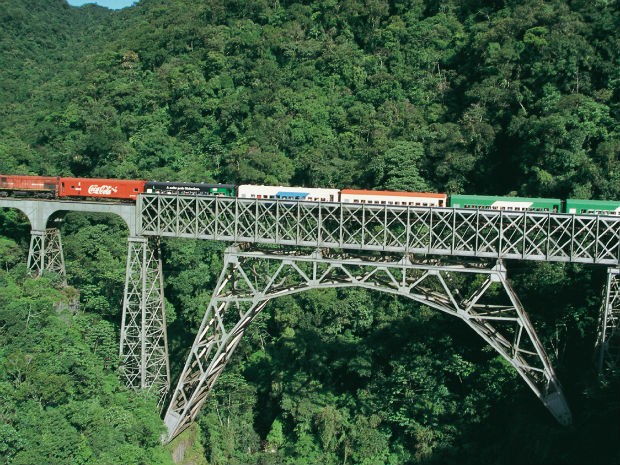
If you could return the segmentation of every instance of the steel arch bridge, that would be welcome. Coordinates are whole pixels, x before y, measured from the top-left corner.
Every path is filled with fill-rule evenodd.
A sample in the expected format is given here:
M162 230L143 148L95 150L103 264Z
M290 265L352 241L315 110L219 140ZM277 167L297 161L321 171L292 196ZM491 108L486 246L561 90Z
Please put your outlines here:
M271 299L312 289L355 286L402 296L461 319L510 363L560 424L570 424L571 414L553 367L524 309L507 278L503 259L585 263L609 267L602 302L597 343L601 370L605 356L615 355L620 317L620 217L531 212L300 202L212 197L141 195L135 205L94 202L79 202L0 199L0 207L16 208L28 215L32 228L28 265L33 276L49 269L64 274L64 261L59 231L46 226L50 216L59 211L103 212L120 215L128 225L129 234L120 346L121 363L126 382L131 388L157 391L162 406L170 387L162 272L158 246L160 236L226 241L233 244L224 254L224 267L165 414L169 441L186 428L196 417L207 395L237 346L246 328ZM477 286L468 294L454 286L449 276L477 276ZM238 244L287 246L288 251L241 251ZM472 263L457 266L441 264L441 256L464 257ZM496 260L495 266L482 267L479 259ZM373 260L367 257L367 251L375 251Z

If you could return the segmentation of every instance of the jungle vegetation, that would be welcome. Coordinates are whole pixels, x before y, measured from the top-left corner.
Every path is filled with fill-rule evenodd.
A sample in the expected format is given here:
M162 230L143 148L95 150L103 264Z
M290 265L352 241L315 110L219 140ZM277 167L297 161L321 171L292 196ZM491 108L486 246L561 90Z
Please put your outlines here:
M620 8L612 0L301 0L141 0L131 8L113 11L94 6L70 7L62 0L0 0L0 173L414 190L458 193L620 199ZM620 464L620 370L610 363L605 377L597 376L594 347L605 268L566 264L508 262L509 276L530 316L562 382L575 420L569 429L559 426L512 368L461 322L413 303L359 289L310 292L273 301L250 328L198 419L192 463L223 464ZM171 464L170 452L159 443L164 428L154 398L128 391L118 379L118 343L125 269L127 230L118 218L69 214L60 221L69 287L53 274L30 280L25 265L29 242L29 222L13 210L0 214L0 464ZM173 376L178 376L222 265L223 244L167 239L162 243ZM79 312L69 305L79 293Z

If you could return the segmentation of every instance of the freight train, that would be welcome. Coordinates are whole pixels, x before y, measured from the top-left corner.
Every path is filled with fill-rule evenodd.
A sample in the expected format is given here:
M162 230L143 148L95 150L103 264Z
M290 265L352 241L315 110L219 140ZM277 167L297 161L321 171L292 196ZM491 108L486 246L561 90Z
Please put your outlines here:
M397 206L432 207L447 207L469 209L476 209L570 213L620 216L620 201L510 197L453 194L344 189L249 185L220 184L84 178L0 175L0 196L72 199L115 199L123 201L135 201L140 194L207 196L220 196L253 199L269 199L287 202L321 202Z

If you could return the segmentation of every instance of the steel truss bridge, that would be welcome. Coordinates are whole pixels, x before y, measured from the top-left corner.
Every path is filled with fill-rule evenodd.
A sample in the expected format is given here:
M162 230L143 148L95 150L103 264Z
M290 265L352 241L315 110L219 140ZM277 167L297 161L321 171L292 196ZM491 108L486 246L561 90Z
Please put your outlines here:
M101 202L0 199L0 207L15 208L25 213L32 225L28 267L33 277L50 270L65 275L60 231L47 227L50 217L68 211L117 214L126 221L129 231L127 261L120 342L122 372L129 387L155 392L159 397L170 441L194 421L217 378L230 359L248 326L271 299L312 289L359 287L398 295L459 318L508 361L561 425L571 424L571 414L553 366L508 279L504 259L570 262L608 266L601 307L597 340L599 370L604 371L605 361L620 354L620 217L531 212L299 202L211 197L141 195L135 205ZM175 389L171 391L161 260L159 253L159 237L178 237L232 242L225 252L223 269ZM446 256L463 257L457 266L441 260Z

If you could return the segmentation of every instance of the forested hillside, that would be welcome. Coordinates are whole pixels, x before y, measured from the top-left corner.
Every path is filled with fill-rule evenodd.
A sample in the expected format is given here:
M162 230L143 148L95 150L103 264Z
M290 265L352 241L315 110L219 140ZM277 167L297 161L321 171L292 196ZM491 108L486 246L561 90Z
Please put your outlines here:
M0 173L55 175L431 191L457 193L620 199L620 9L616 1L339 0L306 1L260 0L140 0L136 6L116 12L93 6L71 8L62 0L0 0ZM560 427L512 368L461 322L410 302L361 290L312 292L272 301L249 330L203 411L193 460L210 464L429 464L620 463L620 386L617 365L604 380L595 373L594 344L605 269L578 265L508 262L509 276L562 380L575 421L571 428ZM143 464L172 463L158 439L164 429L154 399L128 392L117 379L117 350L124 281L127 231L119 219L70 214L60 223L66 256L69 289L53 275L34 281L25 277L30 225L15 212L1 211L0 228L0 464ZM173 375L178 375L220 271L224 244L166 239L162 242ZM81 311L74 313L66 305L78 291Z

